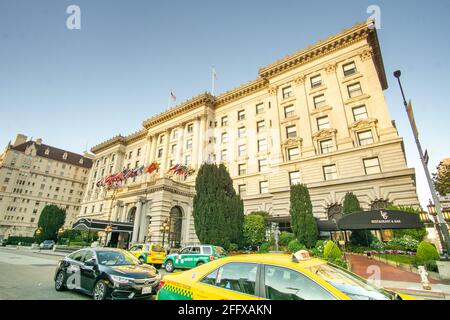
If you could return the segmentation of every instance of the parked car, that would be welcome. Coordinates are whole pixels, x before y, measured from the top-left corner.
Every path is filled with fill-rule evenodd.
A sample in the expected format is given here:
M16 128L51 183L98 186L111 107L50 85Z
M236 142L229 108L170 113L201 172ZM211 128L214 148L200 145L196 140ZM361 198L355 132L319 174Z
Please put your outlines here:
M69 289L78 291L93 296L94 300L117 299L148 299L152 294L156 294L161 278L159 273L153 266L142 264L138 259L128 252L124 250L111 248L102 248L85 248L72 253L59 262L54 276L55 288L58 291Z
M50 250L54 248L55 244L56 243L52 240L45 240L40 244L40 248L43 249L48 249Z
M143 263L153 264L158 270L160 268L166 257L166 253L165 249L161 246L156 244L136 244L131 247L129 251Z
M2 247L6 247L7 243L7 239L2 239L1 241L1 245Z
M307 250L301 253L302 259L295 258L289 254L250 254L226 257L203 265L191 270L175 274L165 275L160 284L160 289L157 295L157 300L262 300L266 299L277 300L413 300L413 297L373 286L364 279L347 270L320 259L310 258Z
M167 255L162 265L166 271L170 273L177 269L190 269L201 265L208 262L221 258L225 255L225 251L222 247L210 245L191 245L193 246L188 246L182 249L177 253Z

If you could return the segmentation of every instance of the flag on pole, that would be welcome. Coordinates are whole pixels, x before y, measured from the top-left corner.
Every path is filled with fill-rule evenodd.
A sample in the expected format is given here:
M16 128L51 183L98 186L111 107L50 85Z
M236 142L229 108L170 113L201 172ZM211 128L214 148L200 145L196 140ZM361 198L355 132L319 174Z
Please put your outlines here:
M425 149L424 157L424 161L426 165L428 165L429 159L428 151L426 150Z
M214 66L212 66L212 85L211 94L214 95L215 87L215 80L217 80L217 75L216 70Z
M414 116L412 106L411 100L409 100L407 107L407 112L410 123L412 127L413 132L416 138L417 136L418 138L418 131L416 125Z
M176 101L176 97L172 91L171 90L170 94L172 101Z

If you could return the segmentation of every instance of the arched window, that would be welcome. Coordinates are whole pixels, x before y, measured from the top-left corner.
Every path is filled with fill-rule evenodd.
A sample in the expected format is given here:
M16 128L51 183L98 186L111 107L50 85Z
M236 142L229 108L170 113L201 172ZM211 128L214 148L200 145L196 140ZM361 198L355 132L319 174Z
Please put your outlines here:
M386 200L382 199L377 199L373 201L371 205L371 210L375 210L386 209L389 204L390 203Z
M329 219L337 218L341 216L342 216L342 213L343 209L341 204L336 203L331 205L330 205L327 210L327 214Z

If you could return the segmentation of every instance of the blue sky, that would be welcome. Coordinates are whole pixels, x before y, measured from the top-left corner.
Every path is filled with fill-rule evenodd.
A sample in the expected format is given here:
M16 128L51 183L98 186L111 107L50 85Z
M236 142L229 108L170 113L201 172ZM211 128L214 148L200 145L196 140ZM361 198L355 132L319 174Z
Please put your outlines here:
M421 141L430 154L430 169L434 169L443 158L450 156L450 136L447 130L450 116L447 94L450 89L450 43L448 39L450 1L378 1L374 0L310 1L240 1L186 0L168 1L44 0L38 1L16 0L0 1L0 143L4 145L19 132L34 138L41 137L45 143L80 152L119 133L128 134L140 129L142 121L167 108L169 91L173 89L179 102L211 89L211 66L215 64L218 76L215 93L220 93L257 77L258 68L305 47L366 19L368 6L374 4L381 8L381 28L378 32L390 87L385 93L392 117L396 120L400 135L404 137L408 164L416 168L418 193L423 205L430 196L395 79L392 75L393 70L401 69L403 82L407 97L412 99ZM81 30L67 30L66 25L66 7L76 3L81 9Z

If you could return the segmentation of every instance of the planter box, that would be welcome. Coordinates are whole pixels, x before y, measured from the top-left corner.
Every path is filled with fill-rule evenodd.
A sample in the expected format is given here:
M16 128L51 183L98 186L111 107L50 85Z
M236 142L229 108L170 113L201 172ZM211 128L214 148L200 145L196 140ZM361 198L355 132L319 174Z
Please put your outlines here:
M442 280L450 280L450 261L436 261L436 262L438 269L439 275Z

